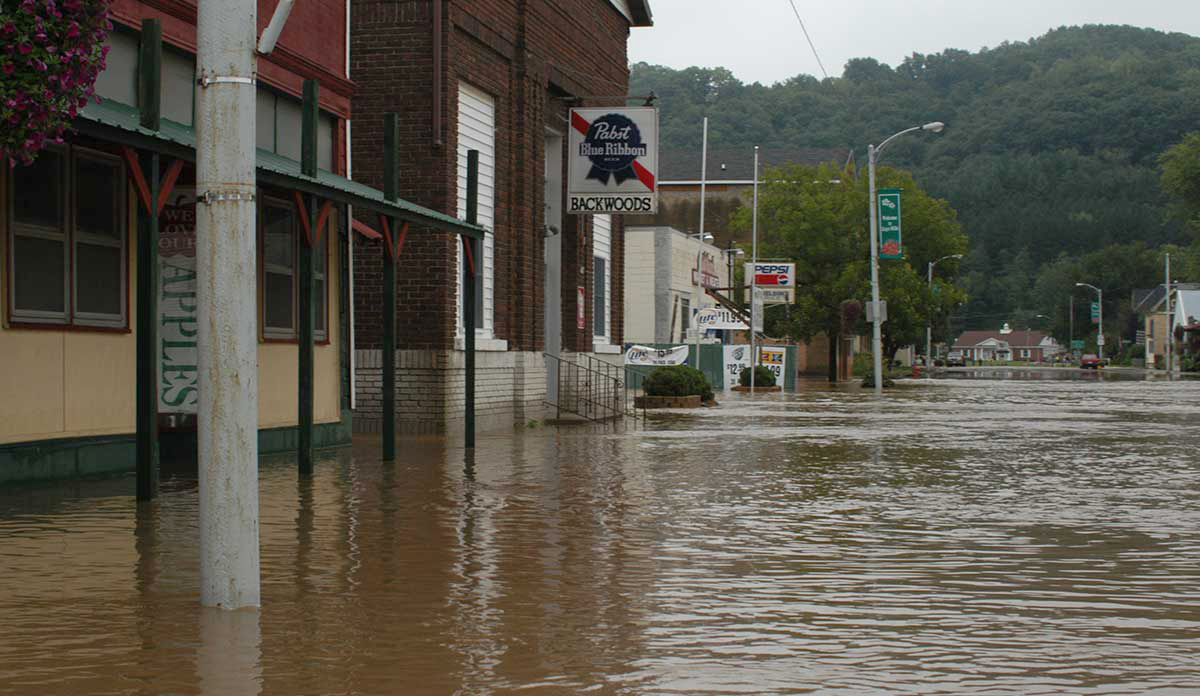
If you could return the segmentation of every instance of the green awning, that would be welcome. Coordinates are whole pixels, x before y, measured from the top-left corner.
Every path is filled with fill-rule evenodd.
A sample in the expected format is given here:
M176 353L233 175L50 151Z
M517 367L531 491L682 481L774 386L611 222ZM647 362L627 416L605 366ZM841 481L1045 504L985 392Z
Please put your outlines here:
M384 199L383 192L320 169L315 178L302 174L299 162L258 148L256 152L256 174L258 182L316 195L419 225L437 228L478 239L483 237L484 229L437 211L402 200L390 201ZM77 132L141 149L157 151L166 155L195 162L195 133L192 128L164 119L158 132L141 127L139 110L110 100L88 103L80 113L75 124Z

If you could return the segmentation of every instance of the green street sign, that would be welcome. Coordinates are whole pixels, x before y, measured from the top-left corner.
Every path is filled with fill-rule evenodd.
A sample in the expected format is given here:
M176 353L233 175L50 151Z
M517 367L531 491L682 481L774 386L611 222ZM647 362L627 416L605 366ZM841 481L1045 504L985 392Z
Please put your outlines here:
M901 191L897 189L880 189L878 193L879 258L893 260L903 258L901 242Z
M1085 341L1080 339L1075 339L1071 341L1071 350L1082 350L1085 345Z
M1099 323L1100 317L1100 306L1098 302L1091 302L1091 319L1092 323Z

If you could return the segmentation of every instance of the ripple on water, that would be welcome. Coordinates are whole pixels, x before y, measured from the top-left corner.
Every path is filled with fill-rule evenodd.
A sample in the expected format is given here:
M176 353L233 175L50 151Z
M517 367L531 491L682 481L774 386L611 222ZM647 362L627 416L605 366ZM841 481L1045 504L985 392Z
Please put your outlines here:
M0 693L601 693L1189 693L1200 687L1200 485L1196 459L1199 383L950 380L901 388L879 403L864 391L806 388L794 395L724 397L718 409L655 415L628 431L538 429L481 438L474 454L436 438L407 438L397 464L378 463L372 441L324 458L312 479L300 481L289 457L263 460L260 482L263 609L229 614L198 609L195 478L184 473L166 478L163 495L150 506L133 503L131 477L0 491Z

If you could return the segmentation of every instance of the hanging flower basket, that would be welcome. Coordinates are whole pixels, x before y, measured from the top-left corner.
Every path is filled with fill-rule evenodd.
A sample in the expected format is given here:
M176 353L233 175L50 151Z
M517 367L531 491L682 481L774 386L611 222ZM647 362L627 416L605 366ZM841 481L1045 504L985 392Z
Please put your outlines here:
M104 67L108 47L104 45L112 25L109 19L109 0L0 0L0 162L29 164L43 148L52 143L59 143L77 113L94 95L94 82Z

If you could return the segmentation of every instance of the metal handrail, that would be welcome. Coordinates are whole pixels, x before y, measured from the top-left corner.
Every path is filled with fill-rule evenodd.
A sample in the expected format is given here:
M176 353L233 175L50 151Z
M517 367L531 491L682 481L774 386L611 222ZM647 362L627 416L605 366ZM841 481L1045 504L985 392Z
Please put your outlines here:
M636 409L631 409L628 394L626 369L624 365L615 365L586 354L576 354L571 360L555 354L543 353L545 358L554 360L556 365L556 400L545 402L556 408L556 416L561 417L563 410L596 422L616 421L625 415L637 418Z

